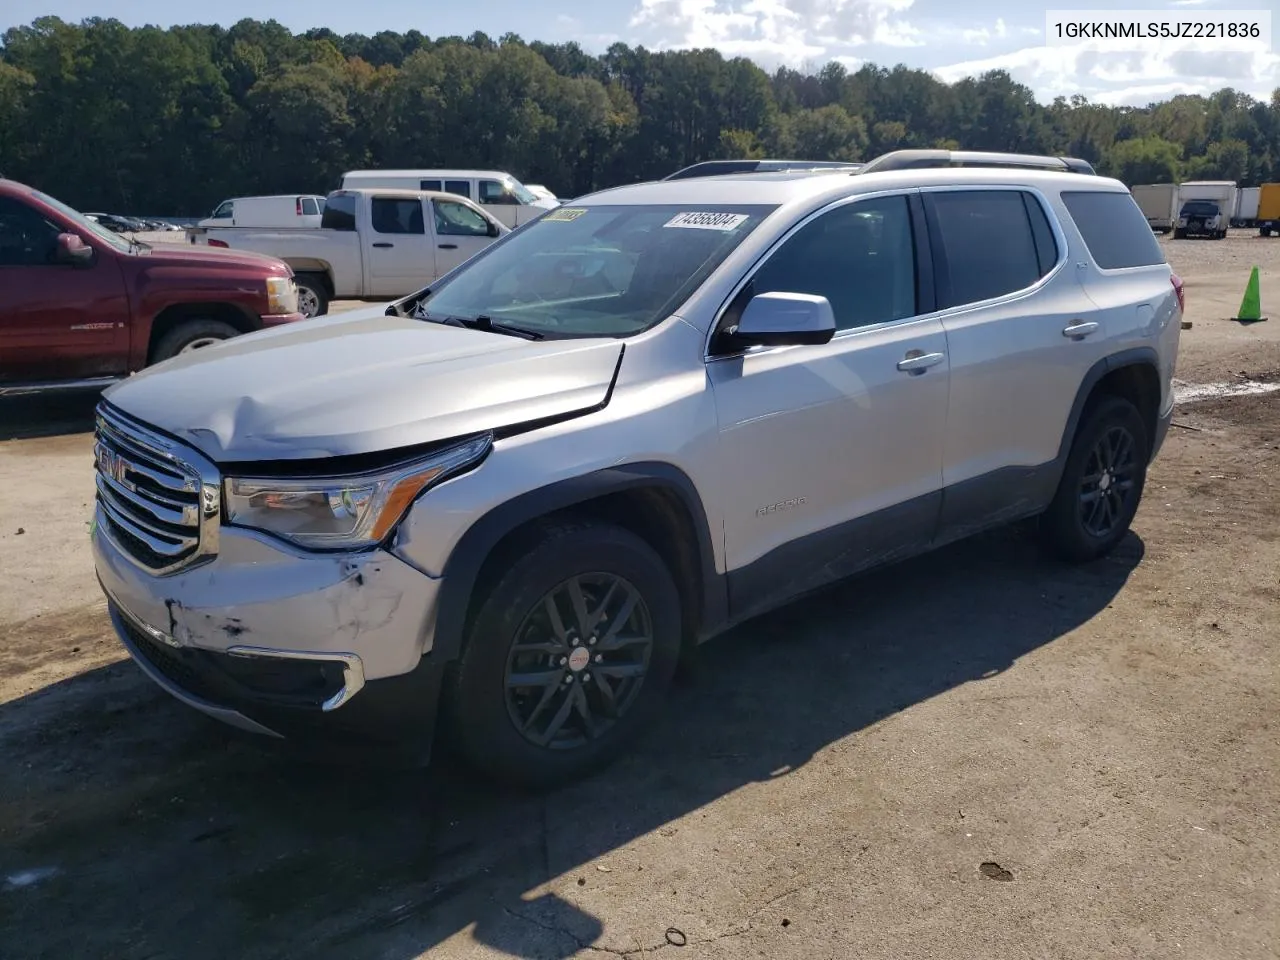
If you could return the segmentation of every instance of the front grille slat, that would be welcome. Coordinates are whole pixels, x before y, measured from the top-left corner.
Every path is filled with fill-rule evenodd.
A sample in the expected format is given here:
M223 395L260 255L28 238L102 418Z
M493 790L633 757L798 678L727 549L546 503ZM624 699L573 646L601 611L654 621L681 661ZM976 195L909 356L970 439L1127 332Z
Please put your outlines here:
M107 533L113 535L118 546L137 564L158 574L172 572L203 558L210 559L216 550L218 514L218 479L215 468L197 454L119 415L104 402L98 409L95 451L97 500Z

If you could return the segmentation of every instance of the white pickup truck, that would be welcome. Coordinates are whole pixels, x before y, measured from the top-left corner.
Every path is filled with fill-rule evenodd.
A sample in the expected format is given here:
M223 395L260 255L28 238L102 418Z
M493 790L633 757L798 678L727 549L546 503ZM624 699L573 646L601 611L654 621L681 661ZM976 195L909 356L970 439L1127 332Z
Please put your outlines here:
M456 195L419 190L365 189L335 191L326 198L321 227L312 229L271 230L227 227L204 230L197 238L208 245L257 252L282 260L293 269L299 293L299 310L310 317L326 314L331 299L388 300L416 292L469 259L511 229L472 202Z

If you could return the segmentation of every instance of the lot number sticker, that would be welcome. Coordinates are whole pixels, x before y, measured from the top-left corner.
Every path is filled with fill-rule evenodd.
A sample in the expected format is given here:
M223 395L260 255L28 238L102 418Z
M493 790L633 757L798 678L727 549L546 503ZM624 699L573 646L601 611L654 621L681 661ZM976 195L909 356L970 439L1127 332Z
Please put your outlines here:
M748 219L748 215L708 212L683 212L678 214L665 224L664 228L704 229L722 231L731 231L735 229Z
M587 212L586 208L564 208L562 207L548 212L542 219L546 221L559 222L566 222L575 220Z

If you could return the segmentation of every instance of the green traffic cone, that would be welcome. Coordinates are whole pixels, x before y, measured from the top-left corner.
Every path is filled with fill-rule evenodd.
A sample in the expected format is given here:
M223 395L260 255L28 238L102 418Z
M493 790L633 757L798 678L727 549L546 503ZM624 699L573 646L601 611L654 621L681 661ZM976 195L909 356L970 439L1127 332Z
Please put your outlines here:
M1261 314L1259 268L1254 266L1240 307L1236 319L1241 322L1258 322L1268 319Z

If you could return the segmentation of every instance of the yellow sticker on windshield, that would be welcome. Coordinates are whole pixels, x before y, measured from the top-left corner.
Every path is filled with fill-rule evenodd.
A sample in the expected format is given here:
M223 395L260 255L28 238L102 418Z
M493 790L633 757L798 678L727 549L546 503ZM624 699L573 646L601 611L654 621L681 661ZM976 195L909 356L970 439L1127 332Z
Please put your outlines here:
M586 208L566 208L562 207L550 211L541 218L545 221L571 221L575 220L587 212Z

